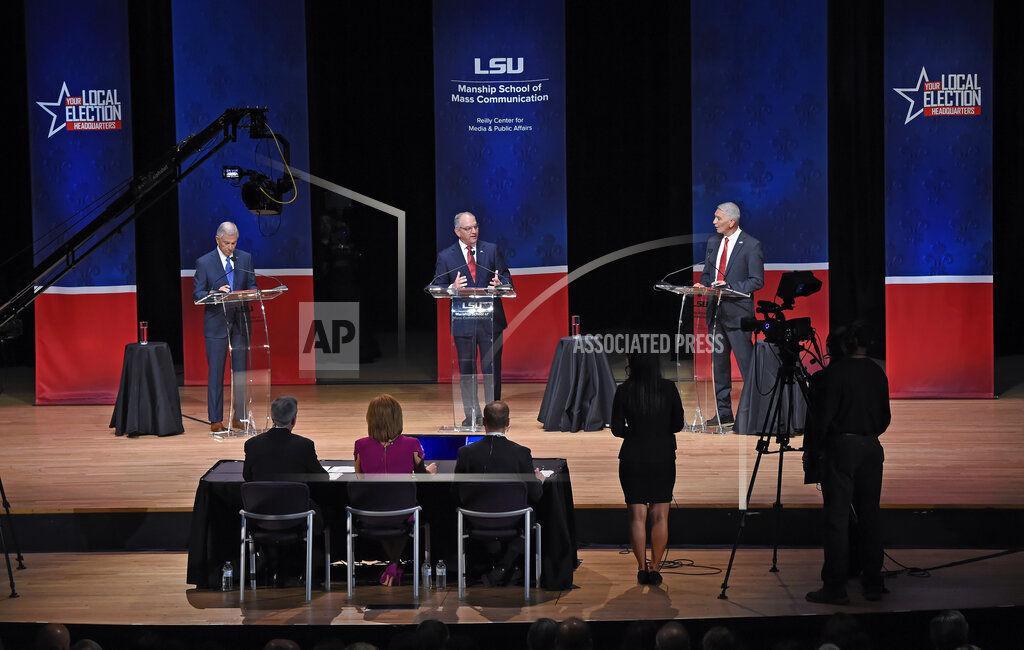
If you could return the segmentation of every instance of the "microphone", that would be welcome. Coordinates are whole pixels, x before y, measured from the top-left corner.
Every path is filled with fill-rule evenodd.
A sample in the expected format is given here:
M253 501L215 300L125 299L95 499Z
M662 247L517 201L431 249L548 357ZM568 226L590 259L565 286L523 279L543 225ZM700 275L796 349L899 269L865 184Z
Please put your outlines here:
M698 264L691 264L691 265L678 269L667 274L656 284L664 283L669 277L678 273L694 268Z
M454 270L455 272L468 267L468 262L456 267L442 272L433 277L426 287L437 286L433 283L441 277L450 273ZM481 264L477 263L477 267L480 268L489 273L498 275L499 277L500 284L505 285L510 285L511 283L510 276L504 278L501 274L494 270L486 267Z

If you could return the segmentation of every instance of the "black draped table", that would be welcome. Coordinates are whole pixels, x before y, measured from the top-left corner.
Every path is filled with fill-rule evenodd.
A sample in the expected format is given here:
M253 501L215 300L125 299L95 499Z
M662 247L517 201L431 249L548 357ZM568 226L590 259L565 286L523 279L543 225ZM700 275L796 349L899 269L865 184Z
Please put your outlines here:
M221 459L201 479L195 496L188 549L187 582L201 588L220 588L222 566L227 561L237 564L239 555L242 461ZM577 562L577 547L572 490L568 467L564 459L542 459L534 459L535 468L554 472L544 481L542 499L534 507L534 516L542 527L542 587L551 590L570 589ZM437 460L438 474L414 474L408 478L418 483L418 502L422 507L421 518L430 524L431 551L434 558L444 558L449 567L457 567L457 499L454 484L480 475L453 474L455 461ZM360 479L354 473L333 474L331 479L310 482L311 497L322 509L331 528L332 559L343 559L345 546L344 509L348 502L346 484L353 480L374 480L372 474ZM321 460L324 466L353 466L353 460Z
M547 431L600 431L611 421L611 413L616 384L604 352L595 350L595 346L586 344L586 337L565 337L560 340L554 355L538 419Z
M147 344L133 343L125 346L122 374L114 410L109 426L115 429L115 435L152 434L162 436L184 433L177 382L169 349L167 343L154 341Z
M771 393L780 365L776 345L761 341L756 344L736 415L735 431L742 434L755 435L762 432L768 415ZM806 417L807 405L802 392L796 384L785 388L780 387L776 399L781 399L781 407L780 418L783 425L768 433L786 432L786 423L790 422L789 435L799 435L803 430ZM788 418L792 404L792 419Z

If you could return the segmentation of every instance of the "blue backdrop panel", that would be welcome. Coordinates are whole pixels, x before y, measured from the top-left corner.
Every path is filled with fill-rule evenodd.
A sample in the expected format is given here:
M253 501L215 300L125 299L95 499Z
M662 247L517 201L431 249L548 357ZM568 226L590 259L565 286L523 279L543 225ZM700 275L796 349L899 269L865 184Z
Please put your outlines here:
M762 242L766 263L827 263L827 3L816 0L798 0L786 3L727 0L693 2L691 13L692 52L693 232L710 232L715 206L724 201L735 201L742 209L742 226ZM694 262L703 260L705 241L694 243Z
M435 106L437 239L439 250L453 243L452 220L456 213L467 209L479 218L482 239L498 243L505 251L511 268L563 266L567 263L566 244L564 3L559 0L531 0L509 4L468 3L457 0L434 1Z
M40 263L97 216L110 199L122 192L133 174L127 0L101 0L87 4L42 0L25 4L31 191L35 263ZM51 289L35 300L36 367L36 403L41 404L110 404L116 397L124 344L134 339L136 319L134 229L130 224L81 261ZM107 227L78 249L83 252L111 230Z
M947 1L902 0L885 4L886 210L887 276L992 275L992 127L991 123L992 73L992 2L963 3ZM944 93L924 91L927 83L965 81L959 75L977 75L978 93ZM948 103L972 104L979 98L978 115L928 115L928 104L941 98Z
M964 4L950 1L892 0L885 2L885 136L886 310L887 370L893 397L992 397L994 389L992 262L992 140L991 101L998 91L992 88L993 6L988 0Z
M268 106L268 120L273 130L286 136L291 144L291 163L299 169L309 170L305 26L304 5L300 0L258 0L241 7L235 3L206 2L202 0L174 0L172 7L176 130L179 140L209 124L228 107ZM242 231L239 247L253 254L257 268L312 268L309 192L301 186L298 200L285 207L281 217L257 219L242 206L239 189L221 178L221 166L230 164L259 170L276 179L281 173L255 158L256 152L278 160L276 148L271 140L249 140L247 133L240 131L238 143L228 145L185 180L179 190L179 204L182 269L192 269L196 258L212 249L215 226L222 221L234 221Z
M26 3L26 38L32 210L36 264L90 221L97 212L82 212L87 206L130 178L133 172L127 10L127 0L101 0L88 4L71 4L53 0ZM135 284L134 229L130 225L76 267L57 284L64 287L124 286Z

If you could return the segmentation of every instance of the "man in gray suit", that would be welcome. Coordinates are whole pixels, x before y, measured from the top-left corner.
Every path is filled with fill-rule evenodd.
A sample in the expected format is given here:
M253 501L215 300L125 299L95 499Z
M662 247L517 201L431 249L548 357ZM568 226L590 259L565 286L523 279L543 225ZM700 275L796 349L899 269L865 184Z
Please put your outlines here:
M745 385L753 349L750 333L740 330L741 318L754 315L752 293L764 285L764 265L762 248L759 241L740 229L740 209L735 203L727 202L716 207L713 223L717 233L708 239L703 271L700 281L693 286L724 288L751 295L751 297L737 297L724 295L717 308L708 310L709 323L717 322L716 334L721 335L722 346L715 345L713 355L714 380L717 402L718 420L723 425L733 424L734 420L731 402L731 380L732 374L730 353L735 353ZM708 426L719 424L712 418L707 421Z

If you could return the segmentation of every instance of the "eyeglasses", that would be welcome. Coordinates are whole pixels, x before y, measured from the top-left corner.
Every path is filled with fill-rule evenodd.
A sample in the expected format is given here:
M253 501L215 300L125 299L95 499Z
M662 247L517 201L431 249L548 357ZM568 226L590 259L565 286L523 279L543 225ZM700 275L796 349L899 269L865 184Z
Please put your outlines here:
M471 226L458 227L459 230L470 232L468 231L476 231L480 230L478 225L473 225Z

